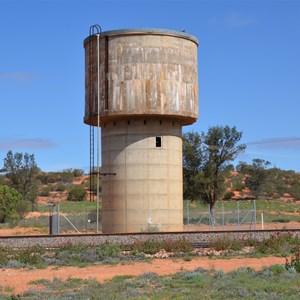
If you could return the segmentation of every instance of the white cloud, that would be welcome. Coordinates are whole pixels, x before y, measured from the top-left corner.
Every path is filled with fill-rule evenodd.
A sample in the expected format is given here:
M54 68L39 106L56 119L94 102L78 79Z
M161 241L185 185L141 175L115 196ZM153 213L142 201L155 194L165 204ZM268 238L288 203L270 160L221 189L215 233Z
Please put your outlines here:
M5 80L21 82L30 81L39 76L37 73L36 73L18 71L16 72L4 72L0 73L0 80Z
M246 27L254 24L258 22L257 21L255 18L249 16L247 17L241 15L241 13L237 12L231 12L228 17L225 18L225 23L228 27L233 28L237 28Z
M296 150L300 150L300 137L294 136L296 137L288 137L272 138L268 138L257 141L255 141L247 143L248 146L256 146L257 148L264 149L270 149L274 150L275 149Z
M5 138L0 140L0 151L6 151L18 149L43 149L56 147L57 145L53 142L49 140L46 140L38 138Z

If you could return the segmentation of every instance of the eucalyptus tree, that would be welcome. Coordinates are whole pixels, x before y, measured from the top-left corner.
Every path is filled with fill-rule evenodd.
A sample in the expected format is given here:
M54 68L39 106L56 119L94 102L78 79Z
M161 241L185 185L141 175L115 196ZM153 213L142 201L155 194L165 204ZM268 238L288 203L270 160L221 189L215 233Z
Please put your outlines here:
M245 185L250 191L253 197L257 198L258 197L263 195L267 182L269 176L270 178L270 172L268 172L268 168L271 164L270 162L262 159L252 159L252 164L250 165L244 162L240 162L238 166L237 165L237 170L243 174L244 174L245 178Z
M22 196L22 200L25 202L29 202L33 205L36 200L39 186L40 182L37 180L37 176L40 171L35 161L34 154L22 153L16 152L15 155L12 151L8 151L7 155L4 159L4 168L6 177L9 179L9 185L13 188L17 190Z
M224 192L225 172L231 167L230 163L242 152L246 149L246 145L241 143L242 132L237 130L236 127L222 126L215 126L209 128L206 134L202 132L199 136L199 133L189 132L183 135L183 160L184 186L189 185L183 189L188 192L190 188L192 192L188 196L195 200L200 199L209 205L211 215L214 223L214 210L216 202Z

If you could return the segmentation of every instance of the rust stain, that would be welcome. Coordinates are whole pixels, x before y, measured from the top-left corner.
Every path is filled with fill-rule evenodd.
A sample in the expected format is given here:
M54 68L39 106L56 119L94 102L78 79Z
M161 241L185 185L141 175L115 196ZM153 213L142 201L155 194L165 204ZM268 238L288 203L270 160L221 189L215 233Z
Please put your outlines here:
M175 37L163 36L153 36L145 34L145 36L128 35L109 38L105 46L105 39L100 39L100 90L97 89L97 70L96 39L91 39L85 43L86 57L86 87L85 110L84 123L94 125L94 116L97 112L97 94L100 93L101 105L101 123L111 118L134 115L160 115L175 116L183 124L192 124L198 116L198 87L197 64L197 45L191 41ZM88 52L93 49L92 55Z

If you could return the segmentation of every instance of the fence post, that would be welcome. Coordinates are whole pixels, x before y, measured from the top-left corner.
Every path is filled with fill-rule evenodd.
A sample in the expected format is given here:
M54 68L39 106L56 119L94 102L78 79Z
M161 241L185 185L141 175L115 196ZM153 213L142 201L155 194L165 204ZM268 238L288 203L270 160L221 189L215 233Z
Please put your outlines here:
M87 235L88 227L87 229L88 225L88 220L86 207L84 208L85 214L85 231Z
M254 217L254 230L256 230L256 202L255 198L253 203Z
M52 213L50 214L49 223L50 231L50 235L59 235L60 231L59 216L59 204L56 205L58 206L53 205L52 209Z
M187 222L189 227L190 218L190 214L189 207L190 200L187 200Z
M239 221L240 218L239 213L240 215L239 202L238 200L237 203L237 219L238 217L237 221L238 225L237 223L238 230L240 230L240 219Z
M224 219L224 204L222 200L222 228L224 231L224 222L225 224Z
M57 207L57 217L58 215L57 221L58 235L60 232L60 205L58 202Z

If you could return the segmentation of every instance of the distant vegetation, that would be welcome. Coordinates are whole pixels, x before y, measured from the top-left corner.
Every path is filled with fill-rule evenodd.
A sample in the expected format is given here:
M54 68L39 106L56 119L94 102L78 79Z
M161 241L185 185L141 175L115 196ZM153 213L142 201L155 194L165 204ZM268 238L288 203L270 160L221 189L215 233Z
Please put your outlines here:
M72 186L74 181L79 177L84 175L84 171L81 169L66 169L61 172L50 172L48 173L42 172L36 164L34 154L23 153L8 151L6 158L5 157L3 167L1 170L2 175L0 177L0 223L8 222L12 223L17 221L22 218L25 214L31 210L35 210L38 196L45 197L51 197L51 192L59 192L61 193L66 191L68 200L75 201L82 201L86 200L87 193L85 185Z
M46 172L41 172L37 175L37 179L41 181L42 184L57 183L66 183L71 182L77 177L84 175L84 171L81 169L66 169L61 172L52 172L44 173Z
M285 197L289 197L295 200L300 200L300 174L292 170L283 170L276 168L271 168L271 162L257 158L253 160L251 165L241 161L235 168L231 163L239 153L245 150L246 146L239 143L242 136L242 132L237 131L235 127L222 126L210 127L207 133L188 132L183 135L183 182L184 198L193 201L201 201L210 205L210 209L213 210L217 200L228 200L234 198L239 198L243 199L248 198L256 199L260 198L275 199Z
M291 200L300 200L300 174L292 170L283 170L271 167L271 163L258 158L253 160L251 164L240 162L235 168L232 164L233 159L241 152L245 150L246 146L240 143L243 134L234 127L224 126L216 126L210 128L207 133L186 132L183 137L183 181L184 199L194 202L209 204L212 212L218 200L257 199L263 199L274 200L283 198ZM81 169L68 168L60 172L42 172L35 162L34 154L21 153L9 151L4 160L0 176L0 223L13 223L23 218L25 214L31 210L44 210L36 206L38 197L44 197L44 201L53 202L63 199L68 200L68 207L73 207L71 202L84 202L89 199L90 178L81 179L85 172ZM92 179L92 195L96 194L96 179L95 175ZM278 221L284 223L286 219L278 215ZM102 183L100 178L99 186L101 191ZM91 210L88 206L86 213ZM94 216L89 218L93 220ZM45 210L49 211L49 207Z

